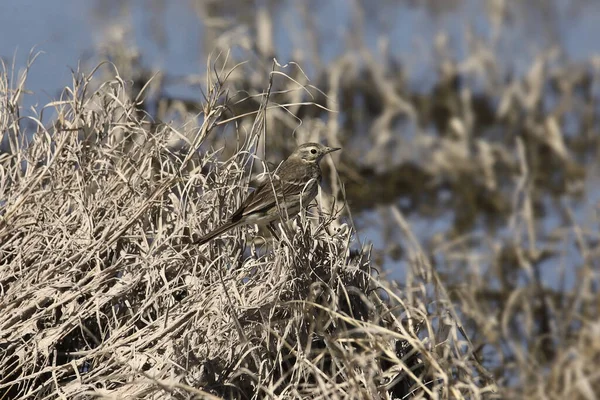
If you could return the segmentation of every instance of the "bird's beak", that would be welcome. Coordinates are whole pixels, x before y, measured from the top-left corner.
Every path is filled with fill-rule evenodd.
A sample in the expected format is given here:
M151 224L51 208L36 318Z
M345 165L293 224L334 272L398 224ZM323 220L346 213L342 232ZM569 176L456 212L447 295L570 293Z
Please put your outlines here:
M340 150L342 149L340 148L334 148L328 147L325 152L326 154Z

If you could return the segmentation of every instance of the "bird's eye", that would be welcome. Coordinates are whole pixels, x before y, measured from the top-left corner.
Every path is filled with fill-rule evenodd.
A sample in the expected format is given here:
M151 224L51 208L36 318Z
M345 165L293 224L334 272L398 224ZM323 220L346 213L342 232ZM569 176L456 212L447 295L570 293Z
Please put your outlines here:
M310 150L311 154L316 154L317 153L316 148L315 150L314 148Z

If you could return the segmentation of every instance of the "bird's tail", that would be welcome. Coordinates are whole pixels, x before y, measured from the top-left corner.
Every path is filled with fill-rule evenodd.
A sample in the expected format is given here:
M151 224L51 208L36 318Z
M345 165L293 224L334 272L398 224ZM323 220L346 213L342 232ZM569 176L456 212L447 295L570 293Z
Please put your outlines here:
M192 243L196 245L201 245L206 243L216 237L238 225L238 222L228 222L224 224L215 229L209 233L197 239Z

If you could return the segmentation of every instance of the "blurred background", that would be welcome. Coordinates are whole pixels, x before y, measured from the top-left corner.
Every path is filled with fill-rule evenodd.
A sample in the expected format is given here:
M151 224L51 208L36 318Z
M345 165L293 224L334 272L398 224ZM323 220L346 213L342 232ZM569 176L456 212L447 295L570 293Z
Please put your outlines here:
M19 74L33 54L41 52L29 70L24 112L59 98L63 87L71 83L71 70L90 71L101 61L111 60L136 94L153 77L143 107L153 119L190 128L199 117L208 74L238 66L228 78L231 116L258 109L259 95L267 89L274 57L281 66L275 67L296 81L275 76L272 103L294 104L268 113L267 159L280 160L299 142L315 140L343 146L344 151L333 159L341 180L328 168L329 189L339 201L347 200L360 242L372 242L374 260L390 278L405 282L416 250L407 239L407 225L470 320L478 327L474 335L485 336L501 356L493 360L510 382L511 363L524 362L515 346L522 346L545 360L552 360L555 348L580 328L571 315L586 315L596 321L598 304L590 296L597 292L600 188L598 162L600 128L600 2L593 0L421 0L244 1L88 0L4 0L0 21L0 57ZM213 139L212 147L235 151L235 134L252 124L253 115L238 126L224 126ZM540 300L520 309L515 298L526 292ZM501 317L511 307L511 314L503 323L512 328L504 333L491 316ZM534 324L523 326L520 310L533 318ZM508 345L505 339L523 337Z

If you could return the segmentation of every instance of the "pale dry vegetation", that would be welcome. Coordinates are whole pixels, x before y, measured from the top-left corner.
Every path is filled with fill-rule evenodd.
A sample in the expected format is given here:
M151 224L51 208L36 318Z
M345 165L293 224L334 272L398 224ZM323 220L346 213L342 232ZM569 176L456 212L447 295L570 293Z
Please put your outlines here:
M59 100L44 110L55 109L59 117L51 124L44 125L41 114L32 124L18 118L19 87L11 87L4 76L2 130L11 151L3 153L1 252L2 313L0 317L2 389L4 397L38 398L92 395L116 398L164 396L245 398L279 396L287 398L320 397L368 398L417 396L476 397L491 393L495 387L459 330L455 312L446 293L428 294L429 279L420 279L402 290L379 278L367 252L353 245L353 231L346 224L332 224L336 209L310 210L275 239L255 245L234 233L200 248L184 248L191 231L204 230L228 214L246 191L246 170L263 127L263 111L256 116L255 130L241 138L234 154L222 163L204 143L218 131L224 89L217 80L210 87L199 128L180 132L168 125L149 126L126 91L123 81L117 76L93 89L89 78L81 75ZM183 137L191 140L177 150L168 143ZM428 311L433 298L438 299L435 312ZM423 258L424 270L432 271Z
M320 59L318 30L311 28L311 8L297 5L306 45L292 48L294 62L283 67L274 61L273 12L266 6L251 14L238 11L244 24L225 25L220 7L237 11L234 0L219 5L193 1L192 7L207 24L206 39L212 46L205 76L173 77L145 69L138 52L130 49L121 32L100 53L115 64L103 64L90 76L78 73L59 100L25 115L19 105L26 88L25 78L4 70L0 88L0 398L40 398L456 398L595 399L600 391L600 361L598 169L600 126L600 66L597 57L573 64L557 47L538 54L522 74L514 73L494 51L504 31L502 17L516 5L492 10L492 44L468 31L465 58L455 59L446 35L436 37L432 68L438 75L429 89L415 88L410 73L392 53L384 31L375 51L360 40L369 9L357 1L346 51L332 60ZM305 141L322 141L344 149L324 162L325 181L319 204L279 230L278 237L251 228L234 230L200 248L188 245L191 239L221 222L249 191L254 179ZM175 81L202 90L202 101L179 98L165 89ZM417 232L420 219L442 223ZM364 239L373 230L381 234L373 247Z

